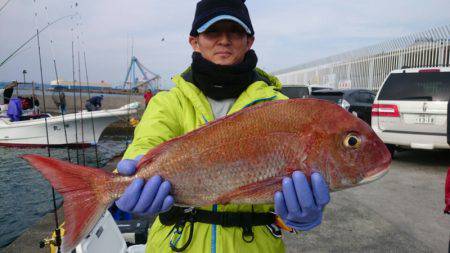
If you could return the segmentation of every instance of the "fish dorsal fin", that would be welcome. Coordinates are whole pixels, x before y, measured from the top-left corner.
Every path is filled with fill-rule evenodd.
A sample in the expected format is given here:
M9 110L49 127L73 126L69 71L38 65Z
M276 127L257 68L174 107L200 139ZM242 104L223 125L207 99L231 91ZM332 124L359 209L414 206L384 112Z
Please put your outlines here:
M230 115L225 116L213 121L205 123L205 125L185 134L174 138L160 144L152 149L146 154L144 156L140 161L137 166L137 172L143 167L151 163L160 155L165 152L173 145L179 141L190 138L191 135L197 135L199 131L203 131L208 128L215 127L225 122L234 120L240 117L241 114L249 113L253 111L260 110L265 107L267 107L275 103L288 103L293 101L285 100L279 100L277 101L271 101L254 105L243 109L236 112Z

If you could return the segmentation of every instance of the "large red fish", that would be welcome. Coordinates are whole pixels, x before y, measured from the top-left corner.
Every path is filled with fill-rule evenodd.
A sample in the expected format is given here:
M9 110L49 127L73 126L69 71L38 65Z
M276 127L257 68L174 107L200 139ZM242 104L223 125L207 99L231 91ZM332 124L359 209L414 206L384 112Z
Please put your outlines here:
M250 203L254 204L273 203L273 194L281 188L282 177L289 176L295 170L301 170L308 176L314 171L320 171L329 185L331 192L373 181L386 173L391 160L390 154L383 143L365 122L355 117L337 105L326 101L313 99L295 99L263 103L250 107L206 125L185 135L170 140L149 151L138 165L138 171L134 176L126 177L106 172L99 169L83 167L54 159L35 155L23 156L29 163L43 174L64 198L64 208L66 232L63 243L63 249L72 249L93 227L101 215L112 202L119 197L134 178L141 177L146 179L158 174L172 183L172 193L177 204L197 207L214 204L235 203L239 204Z

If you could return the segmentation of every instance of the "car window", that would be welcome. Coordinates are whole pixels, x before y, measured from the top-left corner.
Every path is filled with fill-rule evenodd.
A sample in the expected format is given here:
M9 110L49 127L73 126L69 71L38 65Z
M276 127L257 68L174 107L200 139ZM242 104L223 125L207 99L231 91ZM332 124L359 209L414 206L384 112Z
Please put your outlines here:
M372 104L374 100L375 96L374 94L368 92L362 91L363 92L359 92L358 98L358 102L365 103L367 103Z
M350 93L346 95L345 94L343 95L344 99L351 103L358 102L358 96L357 92L354 92Z
M312 92L322 90L331 90L331 88L327 87L311 87L311 90Z
M311 97L319 99L322 99L330 101L337 103L340 103L342 100L343 94L339 92L322 93L318 92L320 93L313 93L311 96Z
M421 101L448 101L450 98L450 72L431 72L429 73L396 73L390 75L383 86L378 99L381 100L398 100Z
M376 95L372 93L369 93L369 103L373 104L373 103L375 99Z
M309 96L309 92L308 88L303 86L298 86L300 87L282 87L282 88L281 92L285 95L290 98L303 98Z

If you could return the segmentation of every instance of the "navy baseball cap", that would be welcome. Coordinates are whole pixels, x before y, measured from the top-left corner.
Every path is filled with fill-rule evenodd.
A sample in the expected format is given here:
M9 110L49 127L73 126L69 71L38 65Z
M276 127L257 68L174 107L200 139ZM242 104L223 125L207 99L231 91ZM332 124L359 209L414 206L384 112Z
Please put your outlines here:
M253 36L254 32L248 10L245 4L245 0L203 0L197 3L195 15L190 34L192 36L197 36L201 33L205 31L214 24L219 21L226 20L230 20L235 22L242 26L246 33Z

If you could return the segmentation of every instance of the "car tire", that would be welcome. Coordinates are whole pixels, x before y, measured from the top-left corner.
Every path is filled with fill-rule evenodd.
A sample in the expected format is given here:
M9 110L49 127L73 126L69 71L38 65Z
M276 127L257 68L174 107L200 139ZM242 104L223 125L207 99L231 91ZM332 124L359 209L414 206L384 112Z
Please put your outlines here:
M396 148L396 146L391 144L386 144L386 146L390 153L393 160L395 154Z

